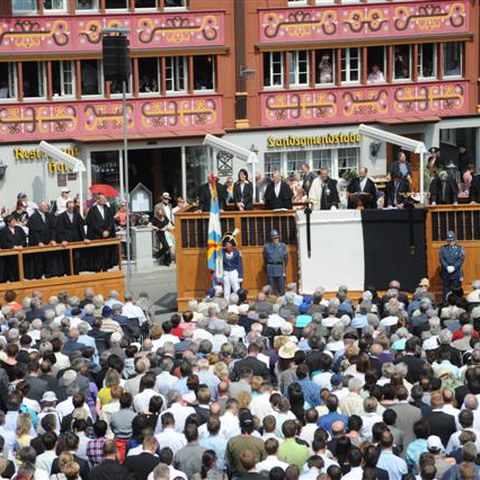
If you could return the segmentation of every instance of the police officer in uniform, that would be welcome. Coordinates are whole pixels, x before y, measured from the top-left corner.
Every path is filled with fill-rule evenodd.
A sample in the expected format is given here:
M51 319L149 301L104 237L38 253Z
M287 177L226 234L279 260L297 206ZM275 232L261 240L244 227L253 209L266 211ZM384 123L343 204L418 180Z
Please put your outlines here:
M441 273L443 279L444 289L444 299L451 290L453 285L460 287L463 279L463 274L462 267L464 262L465 256L464 248L456 243L456 237L454 231L448 231L446 238L447 244L441 247L439 254L442 272Z
M236 249L237 243L235 238L236 232L226 232L222 239L223 251L222 249L223 267L224 296L228 299L231 293L236 293L240 289L240 285L243 280L243 260L240 251Z
M285 285L286 267L288 259L287 248L285 243L280 242L279 234L277 230L272 230L270 233L271 242L264 245L263 255L264 259L268 283L273 289L275 293L281 296L285 294Z

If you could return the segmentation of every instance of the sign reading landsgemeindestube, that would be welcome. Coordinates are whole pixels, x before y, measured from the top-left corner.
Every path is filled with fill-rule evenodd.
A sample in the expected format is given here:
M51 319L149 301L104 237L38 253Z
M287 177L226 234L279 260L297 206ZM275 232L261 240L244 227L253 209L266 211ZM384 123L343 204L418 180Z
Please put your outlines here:
M280 137L269 136L267 139L267 148L270 149L277 148L300 147L305 148L314 146L348 144L358 144L361 140L361 135L354 132L347 133L332 133L323 135L309 136L292 136L292 135Z

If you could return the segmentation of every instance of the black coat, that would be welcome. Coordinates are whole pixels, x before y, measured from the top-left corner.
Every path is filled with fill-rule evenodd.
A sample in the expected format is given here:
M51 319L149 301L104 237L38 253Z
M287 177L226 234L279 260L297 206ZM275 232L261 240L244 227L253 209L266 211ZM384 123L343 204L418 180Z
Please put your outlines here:
M26 234L23 228L16 226L14 228L14 233L7 227L3 228L0 232L0 247L3 249L10 249L16 246L20 246L25 247L27 246L26 238Z
M75 454L73 454L73 458L76 463L80 466L80 475L83 480L90 480L90 470L89 465L87 461L79 457ZM53 460L51 471L51 475L60 473L59 463L59 459L58 457ZM110 477L113 478L115 477Z
M45 222L38 211L35 211L29 219L27 226L29 230L29 246L37 246L40 242L47 246L51 241L55 241L56 237L56 217L50 212L45 213Z
M404 179L399 181L397 192L397 197L395 202L395 180L391 180L387 185L385 189L385 200L384 205L385 207L390 206L404 205L406 198L400 194L404 193L408 193L410 190L410 185L408 181Z
M209 183L208 182L200 186L198 193L199 207L202 211L206 212L210 211L211 203L211 192ZM216 180L216 188L218 197L219 205L220 210L226 210L226 206L227 192L225 186L220 183Z
M480 175L475 175L472 180L472 183L470 187L469 194L469 198L470 202L473 202L480 203Z
M147 452L140 453L142 454L131 456L127 456L125 459L124 466L130 474L132 474L136 480L147 480L149 475L160 462L160 458L151 454Z
M30 399L37 400L35 401L40 402L42 398L44 393L48 390L48 384L46 381L35 376L27 375L26 379L30 386L30 390L26 397Z
M87 214L85 221L87 225L87 238L92 240L99 239L104 239L103 234L104 230L109 232L109 238L115 238L115 226L114 215L112 209L106 205L104 205L104 216L103 218L97 206L92 207Z
M460 175L464 173L469 164L475 164L472 154L468 151L467 150L463 153L459 153L458 160L458 165L460 173Z
M435 435L440 437L445 448L447 445L451 435L457 431L455 417L441 411L432 411L430 415L426 419L426 420L430 427L430 435Z
M441 180L437 177L432 180L430 187L430 196L431 202L440 205L445 205L452 204L458 201L458 187L454 179L448 176L445 182L445 189L443 188L443 184Z
M118 462L113 460L104 460L101 464L95 467L91 470L90 477L91 480L130 480L130 476L127 469ZM84 480L83 474L82 476L82 480Z
M363 191L361 190L360 185L360 178L358 177L353 179L348 186L347 191L349 193L364 193L369 194L369 197L364 199L363 206L366 208L377 208L377 202L376 204L377 196L377 189L374 182L369 178L367 178ZM355 208L356 205L349 198L348 204L348 208Z
M231 373L231 379L235 381L239 380L239 375L242 370L247 369L252 370L253 376L260 376L270 382L270 372L266 364L256 358L252 356L247 356L246 358L237 361L234 365L233 369Z
M85 222L80 213L76 212L73 213L73 222L71 221L69 216L67 212L65 211L57 217L57 242L61 243L62 241L71 242L77 242L85 240L85 232L84 228Z
M241 191L240 181L236 181L233 188L234 203L236 204L242 202L244 205L245 210L253 210L253 185L249 182L244 184L243 194Z
M266 208L271 210L276 209L292 209L292 197L293 195L290 187L282 180L280 190L278 198L275 193L275 183L273 182L269 183L266 188L264 197L265 201Z
M402 177L401 171L400 169L400 165L398 161L394 161L391 166L390 171L390 175L395 176L393 175ZM411 171L411 166L409 162L404 162L406 163L407 171L407 176L411 176L412 172Z

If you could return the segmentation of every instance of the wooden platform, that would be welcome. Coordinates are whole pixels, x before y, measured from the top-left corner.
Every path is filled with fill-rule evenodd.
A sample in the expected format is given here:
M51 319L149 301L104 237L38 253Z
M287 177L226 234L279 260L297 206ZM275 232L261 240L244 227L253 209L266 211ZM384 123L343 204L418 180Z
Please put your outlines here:
M89 243L81 242L74 242L66 245L35 247L25 248L21 250L0 250L0 257L11 256L17 256L19 268L20 281L14 282L0 283L0 299L7 290L14 290L18 295L17 299L21 301L25 296L30 296L33 291L41 291L45 299L62 291L66 291L71 295L83 297L84 292L87 287L94 288L95 293L107 296L110 290L116 290L123 296L125 291L121 257L121 239L109 239L107 240L96 240ZM25 280L24 263L24 256L31 254L43 254L54 251L68 251L69 264L68 275L36 280ZM75 250L93 249L104 246L115 246L118 250L118 267L106 272L97 273L89 272L83 272L79 274L74 274L73 261Z
M237 238L244 260L244 287L248 289L252 298L266 283L262 250L271 229L278 230L289 251L289 262L287 268L287 283L299 281L296 225L293 211L276 212L259 209L248 212L229 211L221 214L222 232L237 229L241 232ZM442 281L440 276L439 249L444 245L447 231L452 230L456 232L460 244L465 247L466 257L464 268L465 276L463 284L465 291L470 291L473 280L480 279L480 204L467 205L427 206L426 231L427 268L432 291L440 297L442 293ZM177 286L179 310L185 308L189 299L203 297L211 284L206 265L207 253L208 213L201 213L191 210L177 214L176 229ZM362 292L350 292L358 299Z

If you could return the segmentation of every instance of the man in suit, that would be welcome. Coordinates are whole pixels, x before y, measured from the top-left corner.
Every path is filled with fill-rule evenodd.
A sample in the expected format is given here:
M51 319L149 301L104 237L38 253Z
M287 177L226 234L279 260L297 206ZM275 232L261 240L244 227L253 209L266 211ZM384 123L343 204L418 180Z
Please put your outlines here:
M57 226L56 230L57 236L57 242L65 246L70 242L78 242L85 241L87 242L91 241L85 238L84 220L78 211L74 211L74 202L70 199L66 205L66 210L57 217ZM83 266L81 261L83 252L79 250L74 250L74 273L78 274L81 270ZM68 252L64 259L66 265L68 265Z
M405 346L405 354L394 362L396 364L403 363L407 365L408 369L406 379L409 383L413 384L419 381L420 377L426 374L426 362L422 359L417 356L417 352L418 348L421 352L421 345L419 339L416 337L411 337L406 341Z
M43 201L38 204L38 210L33 213L28 220L27 227L29 230L29 246L56 246L56 218L49 210L48 202ZM26 273L28 278L40 279L44 274L46 278L57 276L64 275L64 269L62 256L62 252L49 252L51 253L33 254L27 261Z
M406 198L405 194L410 191L410 184L406 178L401 176L399 173L392 171L391 174L391 179L388 183L385 190L384 203L384 207L398 207L402 208L405 202Z
M240 372L243 370L251 370L253 376L262 376L265 380L270 381L270 373L268 368L265 363L257 359L258 354L260 353L260 349L258 345L254 343L250 343L248 347L247 353L247 357L241 360L238 360L235 364L230 375L233 381L237 381L240 377Z
M444 404L441 393L433 393L430 398L430 402L432 409L432 411L426 420L430 427L430 434L440 437L444 447L446 448L451 435L457 431L455 417L441 410Z
M220 183L219 180L218 175L212 172L209 176L209 180L204 184L200 186L198 193L199 207L202 212L209 212L210 210L212 195L212 186L211 182L214 181L215 182L219 205L220 210L224 211L226 208L227 192L225 186Z
M309 193L309 197L313 210L329 210L338 208L340 201L337 186L337 182L329 177L328 169L322 168L319 173L319 177L315 178L312 183Z
M389 407L397 413L397 419L394 426L404 432L404 445L407 446L416 439L413 429L414 424L418 421L422 419L422 414L420 409L408 403L407 401L409 394L407 389L403 386L399 386L396 390L396 395L397 403Z
M143 441L143 451L137 455L130 455L125 458L124 466L133 477L138 480L147 480L149 475L160 462L160 459L156 453L159 448L157 439L152 435L146 435Z
M377 190L373 181L368 176L368 171L367 167L359 167L358 177L357 177L351 181L347 189L349 194L365 194L365 197L362 197L362 204L364 208L377 208ZM357 206L356 201L354 202L350 195L349 195L348 208L356 208Z
M407 180L409 184L411 181L411 165L407 160L405 152L400 151L398 155L397 160L392 163L391 168L389 173L391 178L396 177L401 178Z
M87 230L87 238L90 240L104 240L110 238L115 238L115 225L113 212L107 204L106 196L103 193L98 194L96 204L89 211L86 218ZM106 246L97 248L97 252L92 252L92 256L89 263L91 264L89 268L93 271L106 271L117 264L117 247Z
M292 209L292 197L293 195L291 190L286 182L282 181L280 172L276 171L273 175L273 181L267 185L265 192L265 201L266 209L272 210L277 209Z
M0 245L1 249L21 249L27 246L26 235L24 229L17 225L14 215L7 215L5 218L6 227L0 231ZM18 261L16 256L7 257L0 258L0 278L4 281L19 281Z
M432 181L430 185L430 197L432 205L456 205L458 202L458 187L456 181L445 171L441 171Z
M28 374L26 377L26 381L29 383L30 387L29 393L26 396L27 398L35 400L39 403L41 401L43 396L48 390L49 385L46 380L39 378L40 370L40 366L37 360L33 360L28 363Z

